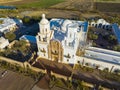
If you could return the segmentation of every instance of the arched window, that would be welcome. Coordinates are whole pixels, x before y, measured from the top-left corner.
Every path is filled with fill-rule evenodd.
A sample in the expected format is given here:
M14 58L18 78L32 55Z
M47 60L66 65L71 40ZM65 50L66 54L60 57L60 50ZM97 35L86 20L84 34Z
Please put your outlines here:
M80 61L77 61L78 64L80 64Z
M39 35L39 41L41 41L41 37Z
M67 62L69 62L69 59L67 59Z
M45 30L47 33L47 28Z
M66 46L67 42L65 39L65 44Z
M42 30L43 32L44 34L44 29Z
M97 24L95 24L95 28L97 28Z
M102 26L102 23L100 23L98 27L99 28L103 27Z
M70 32L70 37L71 39L72 35Z

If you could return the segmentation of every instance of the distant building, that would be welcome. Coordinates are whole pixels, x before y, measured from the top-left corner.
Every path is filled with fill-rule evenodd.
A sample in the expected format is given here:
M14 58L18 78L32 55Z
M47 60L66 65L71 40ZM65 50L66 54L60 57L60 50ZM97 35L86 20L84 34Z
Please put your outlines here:
M0 5L0 9L9 9L12 10L17 8L13 6L4 6Z
M111 24L107 22L103 19L98 19L97 21L93 20L90 22L90 26L93 27L105 29L109 30L112 29Z
M78 49L79 48L85 45L87 36L88 22L78 21L71 20L57 19L53 19L49 21L46 19L44 13L42 16L42 19L39 24L40 28L40 31L36 37L37 41L38 52L38 56L41 57L54 61L61 62L65 63L74 64L76 59L76 53Z
M101 29L112 30L115 35L117 39L119 44L120 44L120 28L118 24L117 23L111 24L107 22L103 19L99 19L98 21L94 21L94 19L91 23L90 21L90 25L89 23L90 27L101 28Z
M4 49L5 47L9 45L9 43L8 39L3 38L5 37L0 37L0 49Z
M10 31L16 29L17 26L21 26L22 24L22 20L9 18L0 18L0 23L1 21L0 26L0 32L5 33Z

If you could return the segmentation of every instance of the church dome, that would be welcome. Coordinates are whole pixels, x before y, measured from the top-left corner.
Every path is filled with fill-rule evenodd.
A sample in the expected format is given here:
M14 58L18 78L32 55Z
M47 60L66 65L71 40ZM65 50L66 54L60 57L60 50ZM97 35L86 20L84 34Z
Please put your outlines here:
M44 25L49 23L49 21L45 18L45 14L42 14L42 21L41 19L40 24Z
M66 31L67 27L67 25L73 23L69 20L65 20L62 25L62 31Z
M97 22L98 24L102 23L100 24L105 24L107 22L103 19L99 19Z
M70 20L66 20L64 21L62 26L65 27L69 24L72 23Z

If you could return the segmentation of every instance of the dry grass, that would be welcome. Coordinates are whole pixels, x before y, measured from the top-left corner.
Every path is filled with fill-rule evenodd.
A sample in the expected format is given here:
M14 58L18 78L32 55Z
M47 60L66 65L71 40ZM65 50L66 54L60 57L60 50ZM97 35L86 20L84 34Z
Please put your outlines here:
M89 9L87 8L92 9L93 1L94 0L65 0L67 1L53 6L50 8L55 8L60 9L58 8L63 9L76 10L87 10Z
M22 0L18 1L12 0L14 1L2 1L4 2L3 5L12 5L17 7L18 8L26 8L24 9L29 8L47 8L51 6L65 1L66 0Z

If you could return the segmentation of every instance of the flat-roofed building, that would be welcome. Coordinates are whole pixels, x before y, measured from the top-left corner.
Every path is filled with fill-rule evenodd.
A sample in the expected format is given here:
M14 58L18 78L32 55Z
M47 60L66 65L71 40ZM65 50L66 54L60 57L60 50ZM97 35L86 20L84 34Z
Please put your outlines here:
M17 28L17 26L22 26L22 20L9 18L0 18L1 23L0 24L0 32L4 33L8 32Z
M3 38L5 37L0 37L0 49L4 49L5 47L9 45L9 43L8 39Z
M85 53L83 57L77 57L76 63L77 63L87 66L100 69L102 70L106 68L108 68L109 72L111 69L112 71L119 70L120 70L120 52L110 50L94 47L88 47L85 51Z

